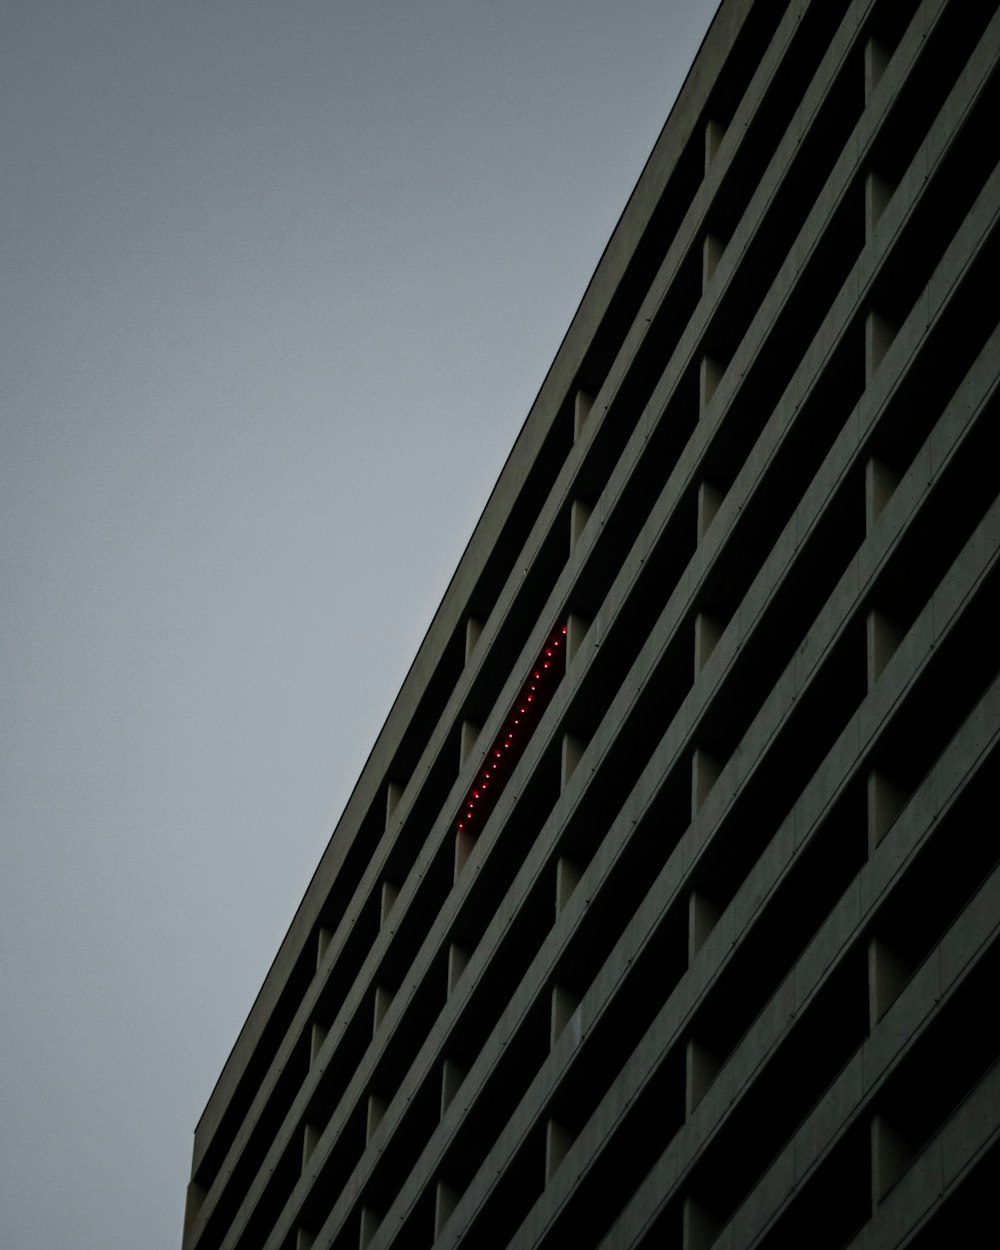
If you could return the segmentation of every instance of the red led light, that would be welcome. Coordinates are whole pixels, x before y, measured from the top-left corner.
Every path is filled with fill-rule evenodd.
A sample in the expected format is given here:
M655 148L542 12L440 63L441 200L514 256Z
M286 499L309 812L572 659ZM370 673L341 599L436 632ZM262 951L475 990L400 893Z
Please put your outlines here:
M524 703L511 709L505 725L491 747L493 759L487 754L481 766L483 770L478 786L466 800L465 811L460 820L456 819L456 829L474 837L489 817L497 800L497 796L502 793L511 769L516 763L524 747L524 740L529 739L551 696L551 686L557 684L562 674L562 664L557 673L550 677L550 685L541 685L543 675L551 668L556 668L554 648L558 647L560 638L558 634L551 637L536 662L540 667L530 673L526 686L522 687L521 694ZM530 710L533 714L530 724L522 730L519 717L524 717ZM500 771L498 761L504 758L504 751L508 752L508 765ZM532 710L527 705L538 701L540 707ZM560 634L567 635L567 626L562 626ZM509 754L512 744L516 748L513 757ZM487 792L491 779L494 785Z

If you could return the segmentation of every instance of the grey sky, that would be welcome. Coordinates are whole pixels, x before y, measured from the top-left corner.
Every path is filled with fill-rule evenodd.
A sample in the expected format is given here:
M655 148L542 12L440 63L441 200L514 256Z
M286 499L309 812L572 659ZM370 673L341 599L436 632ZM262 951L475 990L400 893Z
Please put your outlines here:
M178 1248L192 1129L715 8L714 0L462 0L300 0L7 0L0 8L0 318L2 653L0 944L0 1246L19 1249Z

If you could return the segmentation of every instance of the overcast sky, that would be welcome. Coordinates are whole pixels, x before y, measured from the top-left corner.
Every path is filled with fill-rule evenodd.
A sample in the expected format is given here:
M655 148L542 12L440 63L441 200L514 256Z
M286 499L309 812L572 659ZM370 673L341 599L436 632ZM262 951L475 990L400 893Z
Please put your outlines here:
M0 429L0 637L0 817L0 1245L11 1250L178 1250L193 1128L500 469L708 26L713 0L6 0L0 6Z

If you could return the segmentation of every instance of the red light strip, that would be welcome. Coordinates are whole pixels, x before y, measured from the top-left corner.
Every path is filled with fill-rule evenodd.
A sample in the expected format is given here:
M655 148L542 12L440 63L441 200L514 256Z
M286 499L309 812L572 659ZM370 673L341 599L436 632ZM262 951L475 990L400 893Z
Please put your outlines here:
M565 670L567 628L563 625L548 641L483 762L482 767L467 796L455 823L458 832L478 834L499 797Z

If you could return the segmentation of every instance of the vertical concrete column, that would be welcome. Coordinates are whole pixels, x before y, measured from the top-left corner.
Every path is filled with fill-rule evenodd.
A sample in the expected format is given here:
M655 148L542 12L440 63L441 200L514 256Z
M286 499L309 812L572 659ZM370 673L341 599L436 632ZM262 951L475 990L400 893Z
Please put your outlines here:
M876 170L869 170L866 175L864 188L865 208L865 233L866 241L870 240L880 219L892 197L895 187L883 174ZM864 60L864 84L865 106L870 106L877 86L890 60L891 51L876 39L870 37L865 45ZM872 361L876 354L873 350Z
M555 900L555 912L557 917L565 906L576 887L582 874L582 869L579 865L565 857L560 856L557 860L556 865Z
M684 1198L682 1213L682 1250L707 1250L715 1240L721 1228L719 1220L709 1209L690 1195Z
M916 1153L912 1143L904 1132L883 1114L877 1112L871 1119L871 1160L872 1214L909 1165Z
M906 792L880 770L873 769L868 773L867 786L867 816L868 854L872 854L901 812L906 802Z
M555 1119L549 1118L546 1127L545 1168L545 1184L549 1183L575 1141L575 1134L563 1124Z
M317 935L317 970L321 966L328 947L333 935L333 930L326 926L320 926Z
M367 1099L366 1122L366 1145L371 1141L384 1116L386 1108L386 1102L377 1094L370 1092Z
M466 1076L466 1070L452 1060L446 1059L443 1064L442 1071L442 1081L440 1107L440 1115L442 1119L448 1108L457 1094Z
M727 126L720 121L711 118L705 125L704 162L704 172L707 174L715 158L727 130Z
M877 936L869 940L868 955L869 1024L872 1031L899 995L912 972L912 965L886 942Z
M560 985L555 985L552 990L550 1014L550 1047L554 1045L566 1027L579 1005L579 997L566 988Z
M302 1169L305 1170L306 1165L316 1146L321 1136L322 1132L321 1126L308 1122L304 1125L303 1133Z
M898 328L895 323L875 309L870 309L866 317L865 324L865 373L866 385L870 385L896 335Z
M699 371L699 418L704 417L707 409L723 376L725 369L724 363L707 353L701 356Z
M567 619L566 632L566 657L567 669L572 665L588 632L591 622L577 613L570 613Z
M899 476L892 468L873 455L866 460L865 480L866 533L871 533L879 516L894 492L899 482Z
M329 1025L318 1021L314 1021L311 1026L310 1045L310 1066L314 1065L317 1059L319 1053L329 1033Z
M724 491L703 479L698 488L697 507L697 542L702 541L724 498Z
M891 58L891 50L874 37L870 37L866 43L864 53L864 85L865 107L870 105L878 84Z
M868 690L872 688L897 648L904 634L904 630L890 618L876 608L871 608L868 613L866 625L867 655L867 680Z
M391 781L387 783L386 792L386 810L385 827L388 829L395 810L402 796L404 789L403 785L396 781Z
M377 985L375 989L373 1017L373 1035L377 1031L389 1009L394 997L394 992L384 985Z
M699 747L693 751L692 766L692 817L699 810L722 771L722 764L716 757L703 748Z
M361 1209L359 1241L359 1250L366 1250L374 1238L382 1221L382 1215L371 1207L364 1204Z
M399 887L389 880L385 880L382 884L380 898L380 930L385 928L391 911L398 896Z
M470 954L466 948L458 943L453 942L449 944L447 967L447 993L449 997L456 987L469 960Z
M582 389L577 389L574 400L574 441L578 440L582 433L585 424L590 414L595 396Z
M694 667L695 678L699 674L710 656L723 632L724 626L719 620L705 612L699 612L695 618Z
M721 911L706 895L694 888L689 896L688 917L688 961L689 967L718 921Z
M570 511L570 550L574 550L581 537L592 512L591 505L580 499L575 499L571 502Z
M465 642L465 663L467 664L470 659L482 632L483 622L478 618L470 616L466 621Z
M718 236L711 233L706 233L703 239L702 258L702 288L703 294L707 289L712 278L725 251L726 241Z
M565 789L582 756L586 745L584 741L575 735L567 732L562 736L561 751L561 789Z
M466 760L476 747L481 731L481 725L467 718L462 720L460 728L460 766L464 765Z
M720 1067L720 1062L715 1054L695 1038L689 1038L686 1046L685 1057L685 1111L687 1118L691 1115L711 1085Z
M895 188L891 182L876 171L870 170L865 176L865 223L866 241L870 240L880 219L892 198Z
M443 1180L439 1179L436 1184L435 1197L435 1238L439 1237L457 1205L461 1195L457 1189Z
M456 831L455 840L454 874L452 879L457 882L475 846L475 836L466 831Z

